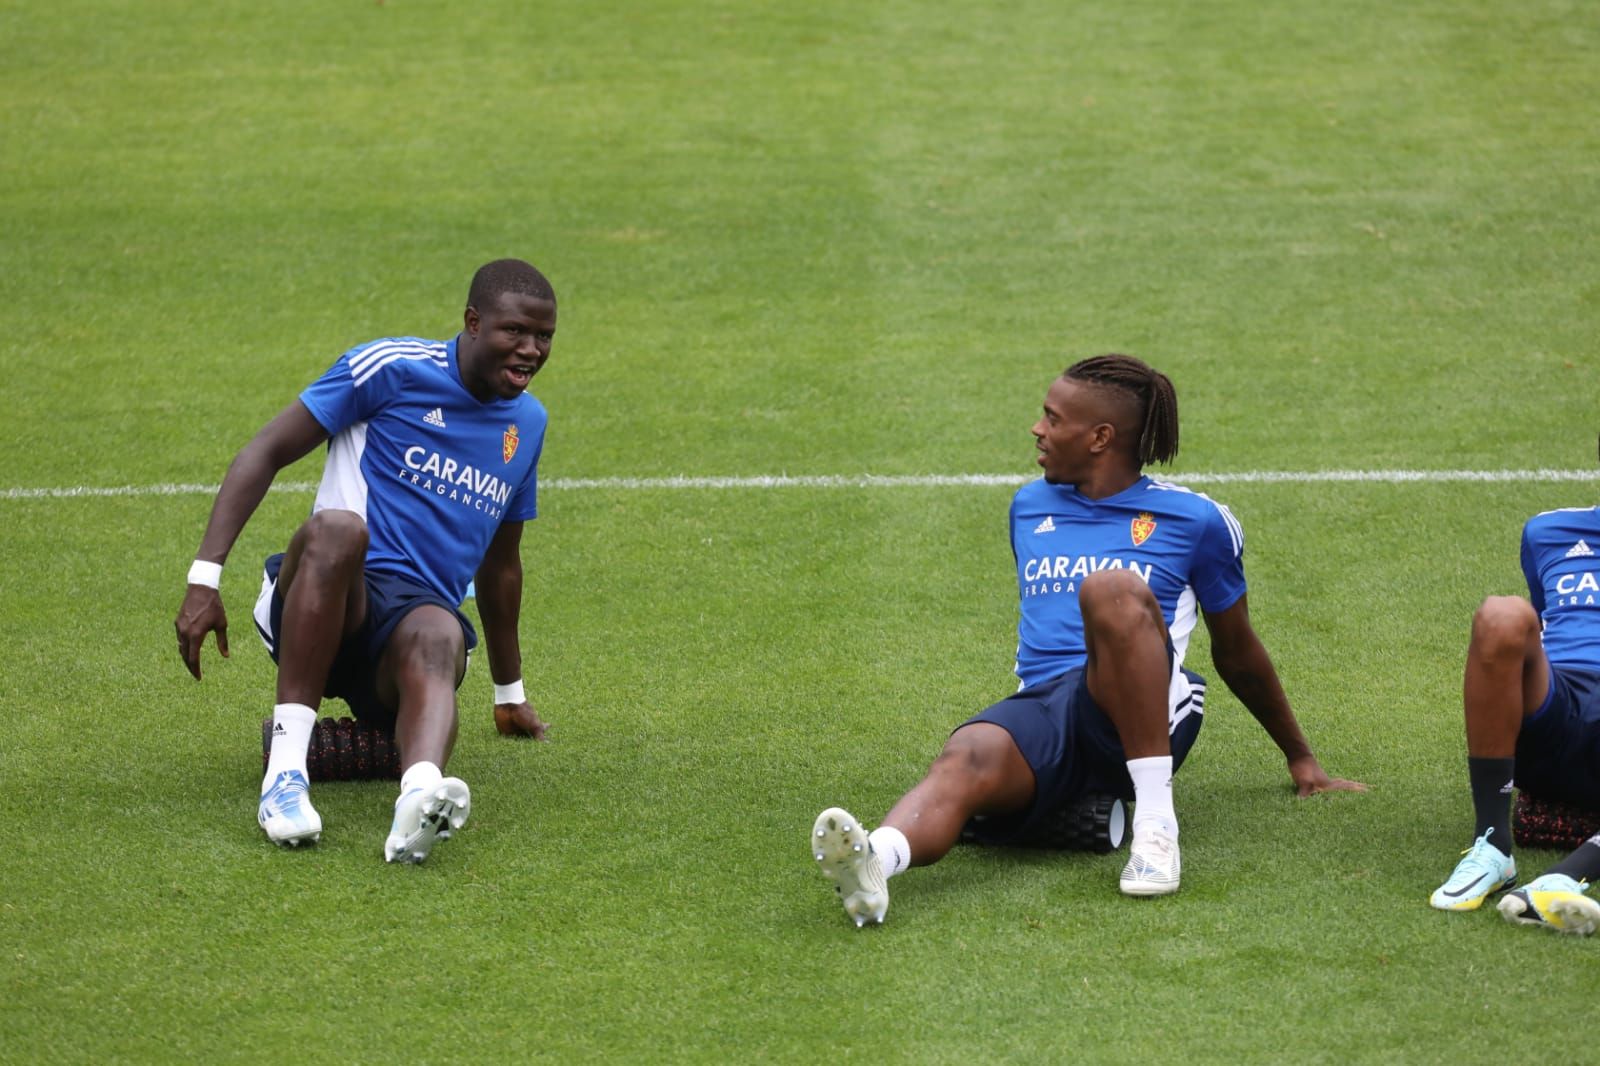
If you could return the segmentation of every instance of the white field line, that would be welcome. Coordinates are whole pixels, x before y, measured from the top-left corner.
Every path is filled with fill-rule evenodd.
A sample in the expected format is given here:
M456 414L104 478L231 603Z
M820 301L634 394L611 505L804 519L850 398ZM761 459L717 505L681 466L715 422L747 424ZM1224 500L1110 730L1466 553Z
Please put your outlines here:
M737 477L651 477L553 478L542 480L539 487L552 490L670 490L812 488L927 488L1019 485L1037 475L1013 474L923 475L780 475ZM1382 483L1461 483L1572 482L1600 481L1600 470L1533 469L1529 470L1368 470L1200 472L1170 475L1170 481L1185 485L1239 484ZM15 487L0 489L0 500L213 495L218 490L215 484L162 483L145 485L103 486ZM273 485L274 492L314 492L314 482L283 482Z

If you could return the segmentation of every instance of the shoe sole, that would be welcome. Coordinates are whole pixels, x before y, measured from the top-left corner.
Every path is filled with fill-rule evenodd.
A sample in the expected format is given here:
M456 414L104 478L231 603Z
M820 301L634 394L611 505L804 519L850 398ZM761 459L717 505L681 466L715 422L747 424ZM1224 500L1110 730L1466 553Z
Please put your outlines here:
M1125 880L1119 880L1120 891L1125 895L1136 897L1150 897L1173 894L1180 889L1180 881L1161 882L1137 880L1133 881Z
M1600 904L1588 897L1569 893L1560 893L1547 905L1551 915L1561 922L1559 926L1552 925L1564 933L1582 936L1591 935L1600 925Z
M392 836L385 844L385 857L387 862L421 863L428 857L435 842L449 838L453 830L462 828L470 811L470 792L465 782L455 778L445 778L423 799L419 827L411 836L394 845Z
M1547 926L1551 925L1539 913L1530 900L1517 892L1507 892L1497 904L1497 910L1504 919L1515 924L1527 926Z
M320 839L321 826L320 817L316 818L314 825L302 827L297 830L291 830L283 835L276 835L271 827L273 822L282 820L274 817L263 819L258 816L258 823L270 841L282 847L294 848L315 843Z
M846 912L858 928L868 923L883 924L889 898L886 890L865 885L859 868L867 861L870 851L866 832L852 815L840 808L829 808L817 816L809 842L813 856L824 876L833 882Z
M1514 892L1503 897L1498 905L1498 911L1507 921L1526 926L1542 926L1563 934L1583 936L1592 934L1600 924L1600 904L1584 896L1566 892L1539 893L1548 896L1543 909L1550 915L1547 920L1530 898ZM1534 917L1525 917L1531 912Z
M1485 901L1492 897L1510 890L1517 886L1517 880L1514 875L1496 887L1491 889L1476 897L1470 897L1446 903L1439 902L1437 898L1430 898L1430 905L1436 909L1449 912L1469 912L1479 909Z

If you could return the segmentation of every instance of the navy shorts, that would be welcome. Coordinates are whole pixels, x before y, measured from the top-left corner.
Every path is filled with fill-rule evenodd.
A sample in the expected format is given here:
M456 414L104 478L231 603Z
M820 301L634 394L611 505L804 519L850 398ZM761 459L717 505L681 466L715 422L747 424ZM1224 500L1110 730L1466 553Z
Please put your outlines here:
M982 819L981 838L996 843L1028 838L1045 825L1060 806L1089 793L1111 794L1132 801L1134 792L1121 742L1113 723L1091 697L1083 668L1077 668L1050 680L1022 689L963 723L989 722L1006 728L1036 777L1033 804L1028 810L1009 815L992 815ZM1197 738L1202 721L1206 681L1198 674L1176 667L1169 688L1169 729L1174 772L1180 767Z
M397 710L384 705L377 695L376 668L390 634L406 615L420 606L434 604L452 611L461 625L468 654L478 645L475 629L459 609L431 589L402 577L367 572L364 576L368 605L367 616L361 627L343 640L331 668L323 696L345 700L357 720L392 729ZM280 552L265 560L262 588L254 611L255 624L275 663L278 659L277 634L281 627L284 601L276 586L284 555Z
M1566 667L1550 667L1550 691L1542 708L1522 722L1515 753L1515 783L1540 798L1591 808L1600 808L1600 673Z

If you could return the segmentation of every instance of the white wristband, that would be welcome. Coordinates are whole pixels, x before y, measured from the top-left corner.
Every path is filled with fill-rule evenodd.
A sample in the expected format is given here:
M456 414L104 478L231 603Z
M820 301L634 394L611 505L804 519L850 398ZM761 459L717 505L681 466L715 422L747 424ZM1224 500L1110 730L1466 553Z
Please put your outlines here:
M201 585L214 589L219 588L222 565L218 563L205 561L196 559L192 564L187 574L187 583Z
M519 679L507 685L494 684L494 705L519 704L526 702L523 681Z

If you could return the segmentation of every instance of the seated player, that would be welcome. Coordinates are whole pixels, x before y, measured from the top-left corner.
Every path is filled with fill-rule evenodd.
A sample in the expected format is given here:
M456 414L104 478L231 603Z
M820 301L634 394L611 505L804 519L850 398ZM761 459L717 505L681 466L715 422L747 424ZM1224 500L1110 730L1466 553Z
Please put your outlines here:
M500 260L482 266L471 281L462 331L448 342L391 337L354 347L255 435L233 460L218 492L176 622L180 655L197 680L204 637L215 631L219 652L227 656L227 620L218 589L222 563L279 471L328 441L324 475L310 516L290 540L286 552L268 559L254 620L278 667L271 747L258 808L258 822L271 842L292 847L318 840L323 822L309 799L306 754L323 696L343 698L358 718L392 731L401 755L402 781L384 853L389 862L419 862L468 817L471 793L463 780L442 774L457 732L456 692L477 634L458 608L473 577L495 686L495 720L502 733L542 738L545 727L523 693L518 632L522 579L520 544L523 523L535 516L536 469L546 426L545 409L525 388L548 357L556 322L555 295L544 275L521 260Z
M1600 808L1600 567L1595 552L1600 546L1600 508L1571 508L1538 513L1525 524L1521 541L1521 563L1531 600L1508 596L1487 597L1473 618L1463 686L1469 779L1476 820L1473 845L1429 900L1435 908L1454 911L1476 910L1489 897L1517 885L1517 871L1512 853L1511 806L1513 784L1541 798L1589 808ZM1600 904L1585 895L1588 883L1600 876L1600 837L1595 837L1522 888L1506 893L1497 908L1509 921L1583 935L1593 932L1600 921Z
M902 797L872 833L841 807L824 810L813 825L809 848L857 926L885 920L888 879L911 866L935 863L956 843L969 820L981 815L982 837L998 842L1027 838L1063 804L1094 791L1136 799L1130 856L1120 877L1120 891L1133 896L1165 895L1180 888L1180 862L1172 780L1201 728L1205 681L1181 665L1199 611L1206 617L1216 670L1282 750L1298 794L1365 787L1326 775L1301 732L1267 652L1250 624L1242 563L1243 533L1231 513L1205 496L1143 475L1146 463L1170 461L1179 446L1176 394L1168 378L1133 357L1109 354L1072 365L1050 387L1033 433L1044 477L1020 488L1009 511L1020 598L1019 642L1016 663L1021 689L956 728L922 781Z

